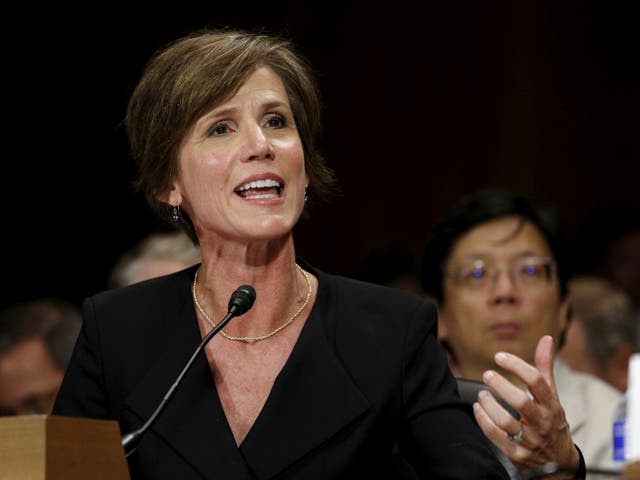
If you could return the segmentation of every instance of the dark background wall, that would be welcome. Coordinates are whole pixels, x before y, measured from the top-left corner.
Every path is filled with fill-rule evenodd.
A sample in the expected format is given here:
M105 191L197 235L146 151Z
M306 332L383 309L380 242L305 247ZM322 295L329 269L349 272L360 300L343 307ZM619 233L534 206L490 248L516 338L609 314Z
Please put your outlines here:
M161 226L129 186L134 174L122 125L127 99L149 55L159 46L198 27L228 25L262 29L291 37L316 66L325 102L324 153L340 180L342 195L332 203L318 208L296 228L298 252L323 270L358 276L363 257L370 248L387 241L402 242L419 254L437 214L459 195L483 186L501 186L517 189L558 208L572 234L593 211L612 204L640 205L638 127L640 46L639 19L630 2L588 1L421 2L421 7L400 1L378 7L348 4L309 6L307 2L270 2L232 7L233 2L208 2L195 6L184 3L144 12L121 7L70 9L58 6L44 10L26 5L3 17L4 151L3 250L6 254L3 304L43 295L58 295L77 301L106 287L107 273L120 254L149 232Z

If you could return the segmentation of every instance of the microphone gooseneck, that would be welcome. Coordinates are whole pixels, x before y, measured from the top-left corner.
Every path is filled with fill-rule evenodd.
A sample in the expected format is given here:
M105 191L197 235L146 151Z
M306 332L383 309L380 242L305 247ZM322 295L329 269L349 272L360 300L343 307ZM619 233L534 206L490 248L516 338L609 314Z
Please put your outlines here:
M122 444L127 457L134 451L141 438L148 429L155 421L175 392L178 386L195 361L197 357L211 339L217 333L234 317L243 315L253 306L256 295L255 289L250 285L242 285L235 290L231 296L228 305L228 312L222 320L213 328L204 337L175 381L169 389L156 409L148 420L138 430L128 433L122 437Z

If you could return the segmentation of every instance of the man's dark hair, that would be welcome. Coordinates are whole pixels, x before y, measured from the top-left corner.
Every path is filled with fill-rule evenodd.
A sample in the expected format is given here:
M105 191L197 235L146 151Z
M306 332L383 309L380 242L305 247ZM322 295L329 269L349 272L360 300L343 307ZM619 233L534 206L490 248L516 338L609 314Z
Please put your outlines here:
M565 235L555 212L551 209L538 206L527 197L508 190L496 189L484 189L463 196L449 208L434 226L425 250L421 272L421 281L426 293L432 296L442 305L444 298L444 268L456 243L464 234L480 224L507 216L516 216L521 218L523 222L530 222L537 228L547 242L556 265L561 297L565 297L567 293L567 284L571 271Z

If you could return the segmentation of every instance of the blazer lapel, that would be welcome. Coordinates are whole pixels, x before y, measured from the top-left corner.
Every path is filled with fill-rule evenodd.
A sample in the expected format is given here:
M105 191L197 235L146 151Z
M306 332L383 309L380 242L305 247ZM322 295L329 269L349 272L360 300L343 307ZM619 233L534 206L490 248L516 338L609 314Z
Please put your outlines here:
M148 432L159 436L207 478L232 478L241 480L252 478L234 440L215 389L213 378L204 353L200 352L197 358L183 379L173 396ZM196 316L192 303L185 301L181 310L173 313L174 320L166 331L166 349L126 401L126 405L145 421L150 417L195 351L201 340ZM215 458L225 459L218 463Z
M337 357L325 330L323 319L332 313L322 312L318 304L323 303L318 298L296 345L279 375L261 412L240 448L237 447L220 402L206 356L201 352L148 434L159 436L185 460L202 473L205 478L230 478L241 480L272 477L346 426L369 409L369 403L353 382ZM168 325L160 341L166 346L155 363L125 401L125 405L144 422L151 416L194 352L201 339L194 307L190 301L184 299L174 311L162 312ZM176 289L189 291L190 285L186 284ZM190 295L180 290L181 297L189 299Z
M344 370L328 340L316 304L290 357L277 378L261 413L241 446L241 451L258 478L270 478L340 430L369 408L369 403Z

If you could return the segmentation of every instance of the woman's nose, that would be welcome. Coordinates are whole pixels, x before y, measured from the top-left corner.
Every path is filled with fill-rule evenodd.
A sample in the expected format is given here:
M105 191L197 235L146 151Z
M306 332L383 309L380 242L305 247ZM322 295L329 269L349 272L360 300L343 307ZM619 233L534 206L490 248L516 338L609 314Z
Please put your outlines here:
M254 125L246 130L245 147L246 149L244 157L245 161L253 160L270 159L274 159L274 152L270 140L262 128L258 125Z

